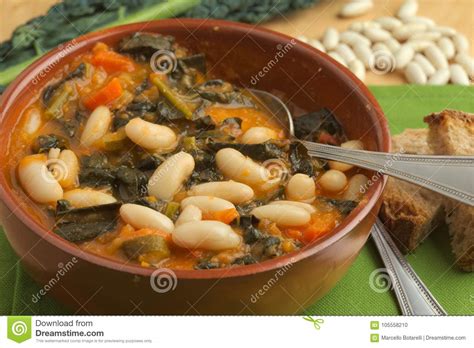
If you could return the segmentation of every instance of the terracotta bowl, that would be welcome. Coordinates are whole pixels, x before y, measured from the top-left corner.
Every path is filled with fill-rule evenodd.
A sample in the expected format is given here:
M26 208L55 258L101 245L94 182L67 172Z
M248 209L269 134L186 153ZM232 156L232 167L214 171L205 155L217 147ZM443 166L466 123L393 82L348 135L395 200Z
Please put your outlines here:
M126 265L84 252L50 232L29 215L27 206L15 193L5 169L0 174L1 219L9 241L29 274L41 287L57 277L58 264L65 264L75 259L73 266L46 292L78 313L103 314L162 314L166 313L187 314L295 314L316 301L328 292L346 272L366 242L380 204L385 179L378 180L370 187L363 202L331 233L321 240L297 252L262 263L228 269L164 272L132 265ZM179 43L197 52L206 52L210 73L240 85L262 89L283 97L296 116L306 111L326 107L333 111L342 124L349 138L362 139L369 150L390 151L390 137L385 118L377 102L365 86L348 70L321 52L288 36L253 26L225 21L184 19L172 19L117 27L78 38L48 54L30 66L8 87L1 99L0 140L0 164L8 163L9 157L7 150L10 135L21 111L58 71L75 56L91 49L94 44L100 41L113 45L125 36L140 31L155 32L174 36Z

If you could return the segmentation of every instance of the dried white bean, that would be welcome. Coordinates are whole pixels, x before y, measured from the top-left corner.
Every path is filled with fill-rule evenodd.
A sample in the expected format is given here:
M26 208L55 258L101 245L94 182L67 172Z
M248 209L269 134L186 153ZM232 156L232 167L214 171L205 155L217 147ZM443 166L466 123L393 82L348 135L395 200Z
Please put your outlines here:
M305 174L298 173L298 174L293 175L287 184L286 189L286 195L287 199L294 201L298 201L306 203L312 203L315 198L315 191L316 187L314 179Z
M396 67L399 69L403 69L413 58L415 54L415 52L413 48L409 45L403 44L400 48L394 55L396 63Z
M412 84L418 84L422 85L426 84L427 80L427 77L423 70L419 64L413 61L409 63L408 64L405 69L405 76L408 82Z
M158 167L150 178L148 184L148 193L160 199L167 200L171 200L176 193L180 190L184 182L188 180L194 169L195 163L193 157L189 154L185 152L180 152L174 155L173 155L167 159Z
M447 37L442 37L442 38L438 40L437 44L448 60L453 58L455 54L455 47L452 41Z
M171 128L146 121L138 117L136 117L129 121L125 127L125 132L128 138L138 145L148 150L161 152L174 149L177 142L177 138L175 133Z
M431 41L427 40L413 40L411 39L404 44L411 46L414 50L415 52L419 52L423 51L428 47L435 44Z
M336 52L335 51L331 51L327 53L329 56L338 62L342 65L346 67L347 67L347 63L345 61L343 57Z
M151 208L136 204L132 204L128 203L124 204L120 207L120 215L123 220L128 224L132 226L137 229L147 228L156 229L165 232L170 233L173 231L174 227L173 221L163 214Z
M347 44L341 43L336 47L335 52L336 52L342 57L345 62L349 63L355 59L356 59L356 57L354 53L350 47Z
M33 155L24 157L19 163L18 168L18 175L21 185L28 195L30 197L35 201L39 203L51 203L63 198L63 189L47 168L47 156L43 154Z
M242 135L241 142L245 144L258 144L272 139L276 139L278 137L276 132L273 130L269 128L265 127L251 127Z
M235 208L234 204L226 200L217 197L209 196L193 196L185 198L181 202L181 206L183 209L190 205L193 205L199 208L203 213L207 213L216 211L220 211Z
M367 13L373 6L373 3L370 1L353 1L343 5L343 6L338 14L342 17L348 18L353 17L360 16Z
M181 224L175 228L172 234L173 242L180 247L192 249L200 248L210 250L223 250L237 247L241 243L241 238L233 230L229 225L218 221L194 221Z
M463 85L468 86L470 83L469 78L466 72L460 64L453 64L449 66L451 78L450 79L453 84L459 85Z
M362 45L358 45L354 47L354 52L358 59L363 63L366 68L369 68L372 57L372 51L370 47L371 46Z
M68 191L64 193L63 199L67 200L75 208L81 208L94 206L108 204L116 202L116 199L112 195L99 191L87 188L82 189L76 189Z
M455 62L461 65L469 76L474 77L474 59L471 57L466 53L460 53L455 56Z
M431 45L424 50L424 54L429 61L438 69L448 68L448 63L446 58L442 52L437 46L433 45Z
M451 37L454 45L456 48L457 53L467 52L469 49L469 42L466 36L462 34L458 33L457 33Z
M301 208L305 210L309 213L311 214L316 212L316 208L310 204L301 202L285 200L276 200L278 201L273 201L270 203L268 204L273 205L281 204L284 205L292 205Z
M311 217L309 212L302 208L298 207L294 205L284 204L270 204L254 208L250 213L261 220L263 219L267 219L274 222L278 225L285 226L300 226L305 224L309 222Z
M364 65L360 60L356 59L349 63L349 69L362 81L366 80L365 79L366 73L366 69Z
M81 136L80 141L82 145L86 146L90 146L103 137L107 132L109 127L112 120L111 113L108 107L104 106L99 106L92 112L87 121Z
M392 31L397 28L401 26L402 26L402 22L398 19L394 17L384 16L376 19L375 20L376 22L380 24L383 29L390 31Z
M364 32L365 36L373 42L378 42L388 40L391 36L390 32L386 31L385 29L377 28L368 28L364 30Z
M420 32L424 32L426 29L426 25L425 25L418 23L412 23L410 24L405 24L400 27L396 28L393 32L393 37L398 40L401 41L407 40L409 37L416 33Z
M36 108L30 108L26 113L26 120L24 124L23 129L27 134L31 135L35 133L40 127L42 123L40 111Z
M392 53L394 53L399 50L401 45L396 39L392 38L388 39L389 40L384 41L384 43Z
M340 41L347 44L351 45L354 48L360 45L364 45L369 46L371 45L371 41L369 39L357 32L349 30L349 31L342 32L340 35Z
M344 172L349 170L353 168L354 166L355 165L334 161L328 161L329 167L336 170ZM349 141L342 143L341 146L342 148L359 150L363 150L364 148L362 141L358 140L349 140Z
M327 50L331 50L335 48L339 42L339 33L336 28L330 27L328 28L327 28L323 36L322 41L323 44L326 49Z
M403 19L409 17L415 17L418 10L418 2L415 0L406 0L400 7L397 13L397 17Z
M427 28L431 28L435 26L436 25L435 21L430 18L418 16L414 16L416 17L407 17L403 19L403 22L408 24L412 23L416 23L426 25Z
M441 38L441 33L434 31L429 31L425 32L417 32L410 36L409 39L410 40L424 40L435 41Z
M335 192L333 193L339 192L343 190L347 184L347 179L344 173L338 170L331 169L326 172L320 177L319 182L323 189L330 192Z
M216 163L219 170L223 173L225 177L248 185L254 188L265 190L271 189L279 184L279 180L275 179L272 180L271 174L268 169L260 165L238 151L230 148L225 148L220 150L216 154Z
M182 209L182 210L175 224L176 227L185 223L195 221L201 221L202 219L202 214L201 210L197 207L193 205L187 205L186 208Z
M450 27L444 26L437 26L433 28L430 29L433 31L440 32L442 35L447 36L452 36L456 34L456 30Z
M245 184L230 180L228 181L214 182L210 182L197 185L193 187L188 191L188 195L195 196L212 196L224 199L233 203L238 204L246 202L250 200L254 197L254 193L253 189L249 186Z
M309 39L308 44L309 44L315 48L323 52L326 52L326 48L324 46L319 40L313 39Z
M422 69L427 76L432 76L436 71L436 70L432 64L430 62L425 56L419 53L417 53L414 58L414 61L419 64Z
M388 53L391 53L391 50L382 42L376 42L372 47L373 52L382 51L384 51Z
M366 29L369 28L382 28L382 25L381 27L380 23L373 21L361 21L359 22L354 22L349 25L348 29L352 31L361 32Z
M438 70L429 78L428 83L430 85L444 85L448 83L450 78L450 72L448 68L443 68L445 69L440 69Z
M354 201L360 199L366 189L365 187L368 181L368 179L365 175L361 174L357 174L350 178L347 187L342 197L346 200L350 200Z

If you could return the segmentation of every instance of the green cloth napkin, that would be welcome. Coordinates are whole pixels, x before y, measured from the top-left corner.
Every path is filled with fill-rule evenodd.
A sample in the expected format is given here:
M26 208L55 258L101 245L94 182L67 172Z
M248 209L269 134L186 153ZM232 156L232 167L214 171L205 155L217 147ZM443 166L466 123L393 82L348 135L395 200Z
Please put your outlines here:
M474 314L474 274L465 273L457 270L449 246L449 239L446 229L440 228L432 233L430 237L412 254L407 257L409 262L440 303L450 315ZM344 278L322 299L308 308L306 314L323 315L399 315L400 311L392 291L374 291L370 285L370 277L373 271L384 267L373 243L370 239ZM375 86L371 88L388 118L392 133L400 133L403 129L424 127L423 116L447 108L458 109L474 113L474 88L454 86L433 87L404 85L387 87ZM0 230L0 315L37 314L43 315L66 314L71 313L47 295L36 303L31 302L32 295L38 292L40 287L34 283L22 268L7 241L4 233Z

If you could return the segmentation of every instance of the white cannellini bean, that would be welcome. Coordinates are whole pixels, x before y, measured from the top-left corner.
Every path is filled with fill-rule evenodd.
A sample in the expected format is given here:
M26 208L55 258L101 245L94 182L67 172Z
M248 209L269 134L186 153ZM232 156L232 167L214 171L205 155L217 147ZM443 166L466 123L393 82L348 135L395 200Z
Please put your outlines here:
M202 219L202 214L201 210L197 207L193 205L189 205L185 207L187 208L182 209L182 210L178 218L175 223L176 227L185 223L195 221L201 221Z
M434 31L429 31L425 32L417 32L410 36L409 39L412 40L422 40L435 41L441 38L441 33Z
M160 165L158 167L148 181L148 193L160 199L167 200L171 200L176 193L180 190L184 182L188 180L192 173L195 165L194 158L189 154L185 152L180 152L169 157Z
M173 150L177 142L177 137L175 133L171 128L146 121L138 117L136 117L129 121L125 127L125 132L128 138L138 145L148 150L161 152L168 150Z
M452 40L447 37L442 37L442 38L438 40L437 44L448 60L453 58L455 54L455 47L452 41Z
M358 45L354 47L354 52L358 59L363 63L366 68L370 68L370 63L373 55L370 46L364 45Z
M448 68L448 62L446 58L442 52L437 46L433 45L431 45L424 50L424 54L429 61L438 69Z
M204 213L208 213L210 212L226 210L235 208L234 204L226 200L217 197L209 196L193 196L185 198L181 202L181 206L183 209L190 205L193 205L197 207Z
M173 231L174 227L173 221L163 214L151 208L136 204L132 204L128 203L124 204L120 207L120 217L128 224L132 226L137 229L147 228L156 229L165 232L170 233Z
M408 23L406 24L415 23L426 25L427 28L430 28L435 27L436 24L435 21L430 18L419 16L415 16L413 17L409 17L403 18L403 23Z
M463 85L468 86L470 83L469 78L466 72L460 64L451 64L449 68L451 77L450 79L453 84L459 85Z
M456 30L450 27L444 26L436 26L432 28L429 30L440 32L442 35L447 36L452 36L456 34Z
M391 50L382 42L376 42L372 47L373 52L381 51L385 51L386 52L391 53Z
M392 31L397 28L401 26L402 26L402 22L398 19L394 17L384 16L375 19L375 22L379 23L383 29L390 31Z
M261 220L263 219L267 219L274 222L278 225L283 226L300 226L305 224L309 222L311 218L310 213L306 210L302 208L298 207L294 205L282 204L270 204L254 208L250 213Z
M354 22L349 25L348 29L352 31L361 32L365 29L370 28L382 28L382 25L381 27L380 23L373 21L362 21L360 22Z
M426 84L427 80L427 77L423 70L419 64L413 61L409 63L408 64L405 69L405 76L408 82L412 84L418 84L422 85Z
M423 51L428 47L434 44L432 43L434 42L427 40L417 40L419 39L414 40L410 39L404 44L413 48L415 52L419 52Z
M346 67L347 67L347 63L345 61L343 57L336 52L335 51L331 51L327 53L329 56L337 61L342 65Z
M61 151L57 162L54 162L51 169L53 175L58 181L61 186L65 189L74 187L78 185L78 176L80 168L79 160L73 151L65 149L66 150Z
M372 1L368 1L367 0L363 1L353 1L343 5L339 13L340 16L345 18L349 18L353 17L360 16L367 13L373 6L373 5Z
M409 45L403 44L400 48L394 55L396 63L396 67L399 69L403 69L413 58L415 54L415 52L413 48Z
M459 53L454 57L455 62L461 65L469 76L474 77L474 58L470 57L467 53Z
M248 185L231 180L228 181L210 182L196 185L190 189L187 193L192 196L212 196L224 199L233 203L238 204L246 202L250 200L254 197L254 192L252 188Z
M328 28L327 28L323 36L322 41L323 44L327 51L328 50L332 50L336 47L339 42L339 33L336 28L330 27Z
M243 134L241 138L241 142L245 144L257 144L262 143L269 140L278 138L277 133L273 130L269 128L265 127L251 127Z
M48 160L52 160L59 159L60 153L61 153L61 149L59 148L51 148L48 152Z
M250 158L236 150L231 148L226 148L219 150L216 154L216 165L226 178L241 182L250 186L255 189L256 188L264 190L267 190L272 188L279 184L279 180L272 180L271 174L268 169L255 162Z
M370 40L359 33L354 31L348 30L349 31L342 32L340 35L340 41L344 43L348 44L355 48L360 45L364 45L368 46L372 45Z
M326 52L326 48L324 46L319 40L314 39L310 39L308 40L310 41L306 42L315 48L323 52Z
M344 172L349 170L353 168L354 166L355 165L334 161L328 161L328 162L330 169L333 169ZM358 140L350 140L341 144L341 148L360 150L363 150L364 148L362 141Z
M384 43L392 53L394 53L399 50L401 45L396 39L392 38L388 39L389 40L384 41Z
M315 191L316 187L314 179L305 174L298 173L292 176L288 182L285 190L287 199L294 201L298 201L306 203L312 203L315 198Z
M87 121L83 131L80 139L80 143L85 146L90 146L103 137L107 132L109 128L110 124L112 120L111 113L108 107L104 106L99 106L92 112Z
M349 181L346 189L342 197L346 200L352 200L352 201L360 199L363 194L366 190L366 185L368 181L368 179L365 175L361 174L357 174L353 176L352 176Z
M347 184L347 180L346 175L342 172L338 170L331 169L326 172L320 177L319 182L323 189L327 191L336 193L341 191L345 188Z
M453 35L452 38L453 43L456 48L457 53L468 52L469 48L469 42L466 36L460 33L457 33Z
M423 69L424 73L428 76L432 76L436 71L436 70L432 64L430 62L425 56L419 53L417 53L414 58L414 61L419 64L419 66Z
M237 247L241 243L241 238L233 230L229 225L218 221L194 221L181 224L175 228L172 234L172 239L175 244L181 247L191 249L195 249L197 248L211 250L223 250Z
M366 69L364 63L357 59L355 59L349 63L349 69L362 81L366 80L365 79L366 73Z
M403 4L400 7L397 13L397 17L403 19L409 17L415 17L418 10L418 2L415 0L405 0Z
M346 44L345 43L342 43L338 44L335 50L342 58L346 63L349 63L353 61L356 57L354 53L350 47Z
M268 204L273 205L281 204L284 205L292 205L301 208L305 210L309 213L311 214L316 212L316 208L310 204L301 202L286 200L276 200L278 201L273 201L270 203Z
M364 30L364 32L365 36L373 42L378 42L388 40L391 36L390 32L386 31L385 29L377 28L368 28Z
M36 108L30 108L26 113L25 123L24 124L23 129L27 134L31 135L35 133L40 127L42 123L40 111Z
M45 154L40 154L36 155L25 156L19 163L18 168L18 175L21 185L28 195L30 197L35 201L39 203L51 203L63 198L63 189L48 169L46 165L47 157Z
M445 69L440 69L438 70L429 78L427 83L430 85L444 85L448 83L450 78L450 72L448 68L443 68Z
M400 27L396 28L392 33L394 38L400 41L403 41L408 39L409 37L418 32L424 32L426 29L426 25L418 23L412 23L410 24L405 24Z
M108 204L116 202L116 199L110 194L88 188L82 189L75 189L65 192L63 198L69 202L75 208L81 208L94 206Z

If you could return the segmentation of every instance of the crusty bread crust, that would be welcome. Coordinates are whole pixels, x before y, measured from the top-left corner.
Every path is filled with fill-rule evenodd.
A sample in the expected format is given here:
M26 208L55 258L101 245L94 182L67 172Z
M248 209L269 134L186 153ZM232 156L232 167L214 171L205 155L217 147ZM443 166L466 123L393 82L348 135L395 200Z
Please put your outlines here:
M445 110L441 112L429 115L424 120L429 126L429 132L428 141L436 153L442 155L474 155L474 114L453 110ZM456 259L456 263L462 270L471 272L474 271L474 208L449 199L445 199L446 219L451 237L451 246Z

